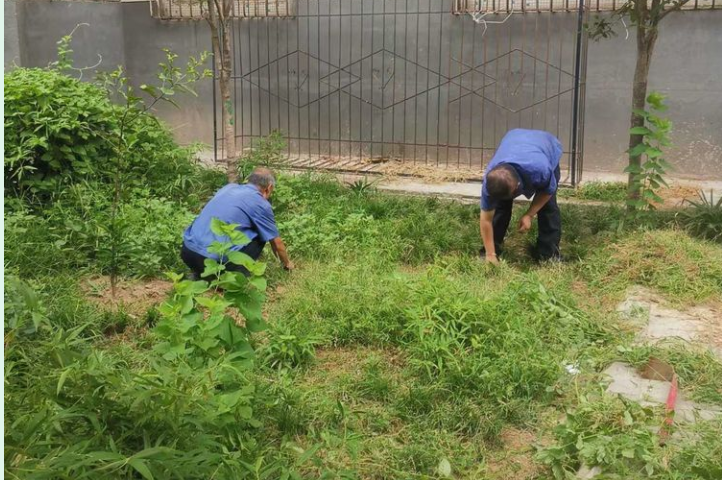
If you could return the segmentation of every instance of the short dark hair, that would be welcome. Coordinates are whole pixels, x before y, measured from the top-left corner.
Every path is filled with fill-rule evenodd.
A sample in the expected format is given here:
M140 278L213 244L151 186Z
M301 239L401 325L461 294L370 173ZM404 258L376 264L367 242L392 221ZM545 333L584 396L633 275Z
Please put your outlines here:
M256 167L248 177L247 182L256 186L262 189L266 189L270 186L275 186L275 179L273 174L271 170L267 168L263 167Z
M503 164L496 167L488 172L485 180L487 184L486 186L489 196L494 199L507 200L514 198L519 181L519 177L516 171L512 166Z

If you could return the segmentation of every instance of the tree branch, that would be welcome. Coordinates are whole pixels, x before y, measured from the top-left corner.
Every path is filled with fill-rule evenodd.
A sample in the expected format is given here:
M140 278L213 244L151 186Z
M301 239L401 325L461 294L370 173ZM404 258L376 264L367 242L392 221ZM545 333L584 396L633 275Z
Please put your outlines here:
M669 8L660 13L657 23L658 23L663 19L670 13L674 11L677 11L681 9L681 7L688 3L689 3L690 0L678 0L674 2L673 2L672 6Z

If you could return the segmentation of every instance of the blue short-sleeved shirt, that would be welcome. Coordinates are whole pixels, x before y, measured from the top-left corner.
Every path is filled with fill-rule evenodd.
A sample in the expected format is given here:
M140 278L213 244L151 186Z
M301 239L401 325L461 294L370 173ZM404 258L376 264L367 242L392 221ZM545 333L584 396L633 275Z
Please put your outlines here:
M558 187L555 172L558 167L562 153L562 146L559 140L550 133L538 130L513 129L504 136L493 158L487 167L486 173L502 164L508 164L514 167L521 179L523 195L530 199L537 191L552 194L556 193ZM481 207L483 211L490 211L496 208L497 202L488 195L486 184L486 174L482 188Z
M258 188L251 184L228 184L217 192L213 198L209 201L195 220L184 232L184 244L188 249L206 257L218 260L218 256L207 251L208 247L214 242L227 242L229 237L220 237L211 232L211 220L215 218L230 224L238 224L237 229L244 233L251 241L258 237L263 241L267 242L279 236L272 208L268 200L264 198ZM232 250L240 250L242 246L233 245Z

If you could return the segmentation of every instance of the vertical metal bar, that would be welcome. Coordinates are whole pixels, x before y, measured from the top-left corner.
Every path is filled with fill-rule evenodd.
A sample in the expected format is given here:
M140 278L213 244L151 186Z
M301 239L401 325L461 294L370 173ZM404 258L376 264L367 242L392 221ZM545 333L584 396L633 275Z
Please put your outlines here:
M301 17L299 16L296 25L296 83L295 87L296 93L296 99L297 121L296 127L298 131L296 144L297 156L300 160L302 147L301 146L302 131L301 124L301 90L300 59L301 54L300 43L300 33ZM300 6L299 8L299 13L300 15ZM298 0L300 4L301 0Z
M564 57L563 56L564 36L560 30L559 33L559 43L558 76L557 97L557 124L556 135L559 137L561 129L561 96L562 98L561 92L562 90L561 85L563 62Z
M285 55L286 73L287 86L286 91L287 99L287 113L286 120L287 130L286 134L289 139L287 142L288 157L291 158L291 145L292 143L291 138L293 137L291 125L291 116L292 96L290 86L291 69L290 66L290 40L289 42L290 34L290 20L285 20L288 24L285 29L286 45ZM287 5L287 14L288 12L288 3Z
M457 169L460 163L461 143L461 115L463 107L463 103L460 99L457 104L458 111L457 120L458 118L457 127ZM465 26L464 17L461 17L460 20L462 28L462 34L461 38L460 49L459 78L463 75L464 62L464 52ZM460 97L462 92L461 85L458 89ZM472 67L473 65L473 59L472 61ZM461 83L460 79L459 83Z
M404 90L403 97L404 98L402 122L402 141L403 145L401 150L403 153L403 159L407 161L408 154L406 148L407 139L406 137L407 107L408 103L407 84L409 60L408 47L408 14L409 16L408 7L408 0L405 0L404 21L404 27L403 31L404 39L404 71L403 86ZM414 161L416 154L414 145Z
M271 64L270 53L270 44L271 40L270 31L270 20L267 15L264 19L260 20L265 23L266 31L266 54L267 52L266 61L266 70L268 74L268 121L268 134L272 133L272 106L273 96L271 93L273 90L271 84L271 69L270 62Z
M547 28L546 37L547 41L546 50L545 73L545 93L544 97L545 99L549 98L548 94L549 80L550 53L551 45L551 14L547 14ZM544 102L544 130L548 130L547 124L548 114L548 103L549 103L546 99Z
M322 155L321 148L321 133L322 129L321 124L321 109L322 103L321 96L321 82L317 80L317 92L318 96L317 107L317 130L316 134L318 141L318 151L319 159ZM320 79L321 71L321 39L320 41L321 33L321 17L320 4L321 0L317 0L317 33L316 31L317 40L318 72Z
M218 143L217 120L217 88L216 84L217 80L216 63L216 59L212 57L211 65L212 63L212 73L213 77L212 88L213 112L213 134L214 156L214 163L218 163ZM211 47L211 51L213 51L213 47Z
M253 92L258 90L257 85L250 83L248 97L249 109L250 111L248 120L249 124L251 148L253 147L253 139L255 119L254 115L253 106L254 105ZM239 24L239 30L241 25L245 24L248 35L248 56L249 72L253 72L252 63L252 54L251 29L248 21L242 20ZM243 131L244 137L244 149L245 147L245 130ZM252 75L249 79L251 83L253 79ZM239 44L240 42L240 29L239 31ZM240 47L242 53L242 44ZM259 78L259 85L260 83L260 76Z
M385 88L387 84L384 79L386 72L385 64L386 50L386 0L383 0L382 11L382 66L380 79L381 81L381 101L382 105L381 114L381 157L383 158L385 154L385 128L384 126L386 113L385 106Z
M534 20L534 53L533 74L532 97L532 103L536 103L536 73L538 53L538 32L539 24L538 20L540 15L535 15ZM531 128L534 129L534 120L535 118L534 111L536 107L532 107L531 114L532 121Z
M513 70L512 69L512 54L508 55L507 54L508 64L509 83L507 86L507 94L513 93L510 88L512 86L511 82L513 78L512 77ZM510 116L514 114L510 111L505 114L505 134L510 130L509 125ZM509 42L508 43L508 52L512 52L512 37L513 37L511 28L510 26L507 34ZM507 13L509 10L509 0L506 0L507 8ZM512 103L511 99L509 99L509 103ZM509 109L514 111L514 108Z
M374 72L375 65L374 58L375 22L376 19L375 14L375 0L371 0L371 55L370 59L371 63L371 100L369 122L371 138L369 159L373 159L375 147L374 110L375 89Z
M429 160L429 80L429 73L431 73L431 0L429 0L429 11L426 16L428 25L427 29L429 33L426 37L426 109L424 112L426 127L426 134L424 137L424 164L428 166ZM441 72L437 72L439 79L439 90L441 87ZM438 28L442 28L440 24Z
M416 165L418 144L417 136L418 132L418 105L419 97L417 94L419 90L418 86L419 54L419 34L420 12L418 6L415 14L416 20L416 35L414 47L415 53L415 59L413 67L414 69L414 117L413 121L414 131L414 145L413 147L414 153L413 160L415 166ZM407 18L408 20L408 0L406 0Z
M258 85L262 85L262 70L258 68L261 66L260 39L260 28L256 27L256 33L256 56L257 66L256 66L259 77ZM263 96L262 88L257 88L258 96L258 110L259 114L258 125L259 138L263 136L263 114L264 112L262 100ZM258 19L254 19L252 25L257 26L258 24ZM251 147L253 150L254 146L254 138L252 138ZM268 79L269 85L269 92L270 90L270 78ZM270 112L268 112L269 116Z
M306 105L305 107L306 111L308 132L307 139L307 147L308 159L311 159L312 132L311 125L311 104L310 97L312 93L311 90L310 78L311 72L311 58L310 54L311 44L310 28L311 14L310 0L308 3L308 14L306 18L307 33L306 38L306 76L304 85L307 85Z
M500 56L500 29L496 28L495 31L496 37L496 41L495 43L496 47L495 58L498 59L494 62L496 66L495 77L499 80L499 68L501 61L499 58ZM494 97L494 102L496 106L497 104L496 110L501 114L502 112L505 117L509 115L498 106L499 104L498 95L499 86L498 82L495 86ZM494 114L493 123L493 140L495 144L498 144L498 140L497 129L498 120Z
M359 110L359 156L359 160L363 160L363 111L364 105L363 96L364 76L363 78L364 56L364 45L363 41L364 37L364 6L365 0L361 0L361 13L360 17L361 21L361 25L360 32L361 32L360 45L360 65Z
M485 117L487 102L486 98L482 98L481 125L481 165L482 173L484 170L484 156L485 152L484 147L485 143L484 139L485 131ZM487 72L488 50L488 42L484 40L484 35L483 33L481 39L483 47L482 54L483 58L482 69L483 78L485 83L487 77L486 70ZM495 76L493 88L497 89L498 77ZM485 90L483 95L486 95Z
M440 109L441 103L441 84L438 89L437 102L436 138L436 166L439 167L440 145L441 111ZM439 64L438 69L439 75L442 75L442 61L443 57L442 53L443 41L443 32L444 14L441 12L440 17L439 52ZM447 69L447 75L449 73ZM447 116L447 122L448 120L448 114Z
M341 103L342 94L341 90L342 78L342 72L341 68L343 63L342 61L343 41L343 14L342 0L339 0L339 9L338 16L339 20L338 39L339 58L337 67L338 69L339 80L338 85L338 158L341 159L342 132ZM331 44L330 25L330 19L329 22L329 45Z
M240 43L241 27L241 23L237 22L235 25L231 23L232 44L235 52L238 51L238 68L232 68L233 80L234 114L234 121L239 109L236 101L238 97L237 93L238 89L237 80L240 76L241 80L240 84L241 86L240 113L240 126L241 124L240 134L241 146L240 151L243 152L244 146L244 117L243 113L244 103L243 95L244 85L242 78L243 63L243 52ZM236 121L234 124L234 133L239 123ZM235 47L237 43L239 47ZM237 137L239 135L233 134Z
M396 9L394 9L393 19L394 23L393 32L393 58L392 77L389 81L393 90L392 96L391 117L391 124L391 157L395 157L395 127L396 119L395 115L396 101L396 89L395 87L397 78L396 63L397 53L396 55L397 43L397 20ZM384 0L384 13L386 10L386 0Z
M353 46L354 42L353 29L354 22L353 9L353 4L351 3L349 8L350 12L349 45L349 57L348 61L350 65L353 58ZM349 100L348 109L349 140L353 141L355 135L353 129L352 109L353 103L353 98L351 94L347 95ZM352 147L353 143L348 143L348 156L352 157ZM349 85L350 93L354 90ZM348 74L352 74L350 67ZM343 0L339 1L343 4Z
M281 103L280 86L281 78L280 74L279 39L279 27L280 17L274 22L275 32L275 55L274 62L276 66L276 92L278 95L276 96L277 114L277 120L276 129L282 130L281 123Z
M583 27L583 19L584 0L579 0L576 41L575 70L575 81L574 88L572 130L571 161L571 182L574 187L577 181L577 174L576 170L577 158L577 146L579 97L580 89L581 59Z
M470 102L469 103L470 108L469 119L469 167L471 168L472 164L474 149L473 121L474 113L473 102L475 102L475 75L477 70L476 53L476 34L477 30L475 22L470 24L472 31L472 43L471 62L472 70ZM482 75L482 87L484 86L486 79ZM483 117L483 101L481 111ZM481 164L483 164L483 157L481 160ZM483 148L482 151L482 157L483 155Z
M582 35L582 62L580 76L580 93L578 115L579 134L577 140L577 153L576 158L577 166L577 183L582 181L583 173L584 155L585 123L586 81L589 37L585 31ZM586 5L583 11L584 19L584 23L588 22L589 9Z

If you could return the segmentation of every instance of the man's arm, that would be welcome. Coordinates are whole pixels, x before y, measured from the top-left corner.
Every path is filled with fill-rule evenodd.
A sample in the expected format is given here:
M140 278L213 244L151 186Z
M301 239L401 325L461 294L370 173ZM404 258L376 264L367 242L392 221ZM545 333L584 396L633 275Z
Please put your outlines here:
M520 220L519 225L519 231L523 233L527 231L531 228L531 221L544 206L551 199L553 195L543 192L537 192L534 196L534 198L528 210Z
M273 251L276 256L281 262L286 270L291 270L294 268L294 264L290 261L285 244L280 237L276 237L269 242Z
M482 210L480 216L480 231L486 254L486 260L492 263L498 263L498 259L496 254L494 240L492 220L495 212L494 210L488 211Z

